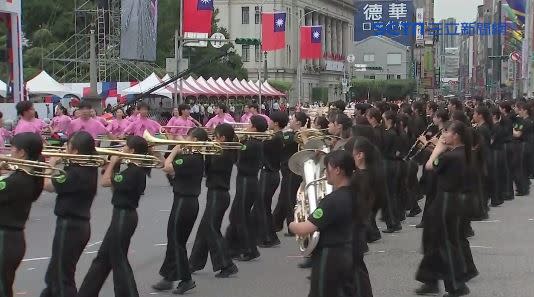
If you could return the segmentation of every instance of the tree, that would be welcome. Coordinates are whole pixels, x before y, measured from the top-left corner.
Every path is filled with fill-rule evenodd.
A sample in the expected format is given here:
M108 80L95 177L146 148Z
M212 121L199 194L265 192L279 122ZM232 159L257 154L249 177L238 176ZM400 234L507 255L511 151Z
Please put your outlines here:
M351 98L360 99L380 100L384 98L391 100L405 97L416 90L416 85L415 80L411 79L405 80L373 80L368 79L364 80L353 80L350 90L351 94Z

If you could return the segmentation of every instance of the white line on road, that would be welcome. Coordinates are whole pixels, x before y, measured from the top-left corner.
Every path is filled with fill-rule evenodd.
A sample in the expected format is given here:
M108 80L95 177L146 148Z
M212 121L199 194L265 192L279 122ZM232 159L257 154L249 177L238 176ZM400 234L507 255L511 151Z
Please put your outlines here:
M37 268L31 267L26 270L30 271L34 270Z
M532 219L527 219L530 221L534 221L534 219L530 218Z
M158 211L162 212L170 212L171 210L170 209L166 210L168 209L165 209L161 210Z
M99 252L97 251L92 251L88 252L84 252L84 254L93 254Z
M86 248L94 246L102 243L102 241L98 241L94 243L92 243L87 245Z
M28 262L35 261L44 260L48 260L51 258L49 257L37 257L39 258L35 258L23 259L22 262Z
M493 247L482 246L474 245L470 245L471 248L477 248L488 249L492 249Z
M289 258L303 258L303 256L299 255L289 255L285 257Z
M471 221L474 223L494 223L501 222L501 220L487 220L483 221Z
M157 243L159 244L154 244L154 246L167 246L167 243Z

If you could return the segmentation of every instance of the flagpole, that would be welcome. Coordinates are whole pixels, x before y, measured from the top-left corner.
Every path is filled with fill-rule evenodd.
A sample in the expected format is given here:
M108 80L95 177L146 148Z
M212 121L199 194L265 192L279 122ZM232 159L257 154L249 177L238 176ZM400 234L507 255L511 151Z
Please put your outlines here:
M257 66L258 75L259 85L258 87L259 91L258 103L260 111L260 115L262 112L262 80L260 68L261 54L260 54L260 58L258 59ZM259 44L260 53L262 52L263 37L262 33L263 21L263 5L265 2L264 0L263 2L260 6L260 23L259 29L260 35L259 33L260 39L260 46ZM255 51L255 55L257 54Z
M178 45L176 55L175 53L176 61L176 74L180 73L180 67L181 61L183 58L183 42L179 41L176 44ZM179 29L176 30L177 34L175 35L182 37L183 37L183 16L184 4L184 0L180 0L180 16ZM182 95L183 97L182 89L183 91L183 78L179 78L179 91L178 104L182 104L183 100Z

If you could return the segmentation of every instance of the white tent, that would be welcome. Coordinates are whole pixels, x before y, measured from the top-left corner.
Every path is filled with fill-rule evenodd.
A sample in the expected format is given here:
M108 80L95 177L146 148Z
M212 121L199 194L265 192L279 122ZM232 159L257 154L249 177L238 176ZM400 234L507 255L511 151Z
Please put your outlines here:
M139 94L147 91L151 89L162 82L160 79L154 72L148 77L142 81L138 84L121 91L121 94L125 95L132 94ZM172 98L172 92L164 87L152 93L153 94L170 98Z
M7 84L4 82L0 80L0 96L5 97L6 97L7 89Z
M26 88L29 94L36 95L56 95L54 96L62 97L71 92L61 84L52 78L49 74L43 71L35 77L26 83Z

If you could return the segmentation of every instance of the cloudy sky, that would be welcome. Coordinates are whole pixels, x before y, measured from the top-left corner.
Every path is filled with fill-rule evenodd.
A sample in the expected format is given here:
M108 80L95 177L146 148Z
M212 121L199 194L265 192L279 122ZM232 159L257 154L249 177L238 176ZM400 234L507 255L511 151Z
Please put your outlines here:
M477 6L482 4L484 0L434 0L435 8L434 13L436 21L450 17L453 17L457 19L457 22L465 22L474 21L476 17L477 10Z

